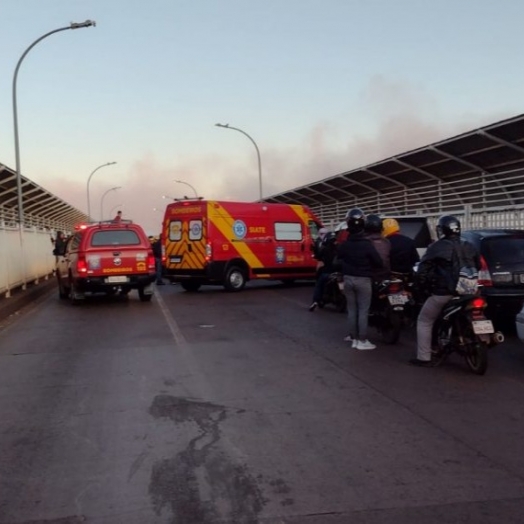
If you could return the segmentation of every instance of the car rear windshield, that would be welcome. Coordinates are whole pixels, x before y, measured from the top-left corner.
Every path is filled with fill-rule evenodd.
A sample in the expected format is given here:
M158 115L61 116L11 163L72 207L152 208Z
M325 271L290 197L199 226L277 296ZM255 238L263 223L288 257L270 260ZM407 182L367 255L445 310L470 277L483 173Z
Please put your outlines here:
M484 247L485 253L491 263L508 264L512 264L522 262L524 261L524 237L518 237L509 236L500 238L484 239Z
M113 246L132 245L140 245L141 241L136 232L132 230L109 230L105 231L98 231L94 232L91 241L91 245L94 247Z

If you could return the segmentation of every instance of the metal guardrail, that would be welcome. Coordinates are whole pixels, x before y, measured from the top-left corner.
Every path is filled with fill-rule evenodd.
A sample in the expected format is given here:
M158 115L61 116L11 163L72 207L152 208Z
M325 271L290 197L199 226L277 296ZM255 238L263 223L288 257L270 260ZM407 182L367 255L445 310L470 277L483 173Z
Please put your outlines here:
M448 183L440 182L409 187L405 189L382 193L370 194L360 198L348 198L329 205L312 206L312 210L325 224L333 227L343 221L348 208L359 207L367 213L376 213L382 216L426 216L431 224L440 216L449 213L461 217L463 229L482 228L511 228L524 229L524 169L495 173L484 173Z

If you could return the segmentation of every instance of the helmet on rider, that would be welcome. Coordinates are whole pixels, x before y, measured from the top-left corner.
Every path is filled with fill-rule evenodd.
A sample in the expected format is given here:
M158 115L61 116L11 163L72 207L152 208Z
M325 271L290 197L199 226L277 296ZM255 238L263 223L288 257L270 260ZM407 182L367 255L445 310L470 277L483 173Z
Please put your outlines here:
M387 237L400 231L400 227L398 222L396 219L392 218L387 218L382 221L383 228L383 234Z
M366 217L365 224L365 231L369 233L381 233L383 229L382 220L377 214L371 214Z
M461 226L460 222L456 217L449 215L445 215L439 218L436 229L438 238L446 237L445 238L455 235L460 235L461 231Z
M330 244L335 243L336 239L336 234L332 231L328 231L324 237L323 242L325 244Z
M348 230L350 234L360 233L364 230L365 222L365 216L363 211L359 208L351 208L346 214L345 220L346 220L348 226Z

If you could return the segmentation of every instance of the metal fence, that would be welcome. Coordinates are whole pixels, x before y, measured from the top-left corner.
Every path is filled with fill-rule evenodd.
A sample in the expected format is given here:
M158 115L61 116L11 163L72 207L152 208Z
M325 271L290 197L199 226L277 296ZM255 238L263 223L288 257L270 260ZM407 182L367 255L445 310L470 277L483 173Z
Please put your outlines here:
M353 207L360 207L367 213L376 213L382 216L426 216L431 227L440 215L445 214L453 214L461 219L463 229L486 228L499 228L524 229L524 169L496 173L483 173L456 181L446 183L442 182L409 187L401 190L383 193L371 193L365 197L344 199L332 204L311 207L313 211L328 227L334 227L344 220L347 210Z

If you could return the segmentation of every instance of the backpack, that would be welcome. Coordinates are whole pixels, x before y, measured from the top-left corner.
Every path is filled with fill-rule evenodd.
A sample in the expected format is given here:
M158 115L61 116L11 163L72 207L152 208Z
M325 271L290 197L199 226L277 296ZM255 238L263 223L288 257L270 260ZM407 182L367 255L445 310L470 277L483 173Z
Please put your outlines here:
M478 287L478 271L476 267L468 263L466 255L464 251L464 242L460 242L457 244L453 243L453 265L456 275L458 271L458 278L455 290L458 295L473 295L477 293Z

